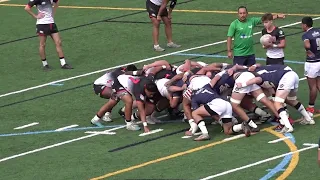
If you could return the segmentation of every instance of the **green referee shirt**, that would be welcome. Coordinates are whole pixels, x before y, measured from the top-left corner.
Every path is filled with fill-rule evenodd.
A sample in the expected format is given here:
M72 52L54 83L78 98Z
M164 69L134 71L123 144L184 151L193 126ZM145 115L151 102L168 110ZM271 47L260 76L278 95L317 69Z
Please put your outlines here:
M237 19L232 22L228 30L228 32L227 36L229 37L233 37L234 39L233 55L236 56L245 56L255 54L254 52L254 48L253 43L254 45L253 36L253 28L257 25L262 23L261 18L255 17L250 17L252 18L247 18L245 22L242 22Z

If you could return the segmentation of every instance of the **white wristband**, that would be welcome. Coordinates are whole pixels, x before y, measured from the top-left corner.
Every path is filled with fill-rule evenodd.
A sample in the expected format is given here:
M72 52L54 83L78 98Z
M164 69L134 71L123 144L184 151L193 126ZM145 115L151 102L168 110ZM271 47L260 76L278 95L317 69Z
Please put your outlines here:
M136 76L137 75L137 71L133 71L133 75Z
M185 72L184 75L187 76L190 74L189 72Z
M164 65L162 65L162 69L166 69L166 66Z
M147 122L143 122L143 126L146 127L147 126Z
M273 47L276 48L279 46L277 44L273 44Z

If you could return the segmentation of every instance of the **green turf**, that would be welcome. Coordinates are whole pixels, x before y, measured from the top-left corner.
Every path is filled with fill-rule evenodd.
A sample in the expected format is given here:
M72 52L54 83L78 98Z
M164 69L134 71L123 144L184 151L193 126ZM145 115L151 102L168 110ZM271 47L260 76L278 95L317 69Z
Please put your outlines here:
M168 49L163 53L154 52L152 48L151 27L150 21L145 11L138 11L60 8L55 18L63 41L63 48L67 61L76 68L69 71L60 69L54 45L50 39L47 44L47 60L54 69L50 72L43 72L38 54L38 40L35 36L35 21L24 11L23 7L10 7L0 6L1 25L0 45L1 57L1 64L0 68L1 82L0 94L3 94L70 77L176 51L190 48L225 40L228 26L235 18L237 14L173 12L174 40L183 46L177 49ZM212 139L206 142L195 142L190 139L181 139L182 133L169 136L114 152L107 152L110 150L188 128L188 123L177 122L150 126L151 129L161 128L165 131L145 137L138 137L141 132L129 132L124 129L116 130L117 135L99 135L2 162L0 162L1 179L89 179L173 154L182 152L229 137L220 132L220 126L208 126ZM51 130L74 124L84 127L90 127L90 120L106 101L94 95L91 83L103 73L92 75L64 82L62 86L48 86L1 98L0 103L0 115L1 121L0 134L18 133ZM111 177L111 179L198 179L252 163L277 155L288 152L289 148L282 142L270 145L266 142L278 138L265 131L249 138L242 138L130 171ZM5 137L0 137L0 159L47 146L88 135L83 130L77 131ZM264 2L250 0L245 2L250 12L275 12L309 14L317 12L317 3L307 0L292 0L278 1L272 0ZM300 153L298 165L288 179L313 179L320 176L316 161L316 148ZM287 36L286 59L303 62L305 56L302 42L300 25L295 25L284 29ZM138 8L145 8L145 2L136 0L104 0L78 1L64 0L59 3L63 6L80 6ZM177 6L177 10L214 10L235 11L241 3L230 0L218 1L195 0ZM283 158L222 176L218 179L259 179L269 172L265 170L274 168ZM319 122L314 126L295 125L294 137L298 148L303 148L303 143L317 143L319 136ZM226 55L226 43L184 52L189 53ZM300 81L298 98L305 106L308 102L308 86L306 81ZM274 21L279 26L290 24L300 21L303 16L287 16L287 18ZM105 125L120 125L125 124L116 111L124 104L120 103L113 111L114 122ZM173 64L193 57L172 55L159 59L165 59ZM194 59L206 62L232 62L224 58L201 57ZM303 77L303 64L288 63L298 74L300 78ZM259 44L255 45L256 57L265 58L265 50ZM39 125L20 130L14 130L12 128L38 121ZM165 46L166 42L162 25L160 36L160 45ZM5 4L26 4L26 0L12 0ZM300 116L291 108L290 115L297 120ZM275 179L283 173L280 172L270 179ZM320 21L315 21L313 26L320 26ZM254 32L259 32L263 26L258 26ZM101 22L110 18L115 18L110 22ZM259 34L254 41L259 42ZM142 68L143 63L137 65ZM320 104L319 97L316 104ZM29 37L30 39L18 40ZM169 120L166 116L163 120Z

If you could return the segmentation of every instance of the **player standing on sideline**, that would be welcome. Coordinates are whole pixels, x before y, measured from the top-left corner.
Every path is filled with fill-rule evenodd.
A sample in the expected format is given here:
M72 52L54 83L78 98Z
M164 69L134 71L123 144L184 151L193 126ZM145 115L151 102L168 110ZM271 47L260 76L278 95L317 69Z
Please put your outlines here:
M313 28L313 21L311 17L304 17L302 20L302 28L305 32L302 36L302 40L304 41L304 45L306 52L306 60L304 68L308 83L309 87L310 94L309 95L309 106L306 111L310 112L312 116L314 112L315 99L316 101L317 97L318 90L319 92L320 90L320 29L318 28Z
M273 24L273 16L271 13L267 13L263 15L261 19L263 23L265 28L262 31L262 35L269 34L271 35L273 39L273 43L269 46L264 46L263 48L267 49L266 56L267 54L266 65L276 64L280 64L284 65L284 49L286 45L285 35L282 29L281 29L277 27Z
M318 163L320 167L320 140L319 138L318 149Z
M164 22L165 26L165 32L167 39L167 47L172 48L177 48L181 46L179 45L174 43L172 39L172 35L171 16L172 10L173 10L176 4L177 0L171 0L169 11L167 10L166 5L168 4L169 0L147 0L146 3L146 8L153 25L153 30L152 32L154 47L153 47L155 51L165 51L165 49L161 48L159 44L159 31L160 23L161 19Z
M244 6L240 6L238 9L238 19L234 20L230 25L227 36L227 44L228 56L230 59L233 58L233 64L246 65L250 66L256 64L255 57L253 35L253 28L258 25L262 23L261 18L255 17L247 18L248 14L247 8ZM281 18L285 18L285 14L276 14L278 15L273 15L273 19ZM234 42L233 53L232 51L232 38L234 38Z
M53 18L58 7L58 0L29 0L28 4L26 5L25 9L30 15L36 19L37 19L36 26L37 32L39 36L40 43L39 50L39 54L42 61L44 71L52 70L48 64L46 59L45 48L47 36L51 36L55 44L56 48L56 50L60 59L61 68L64 69L74 69L68 64L67 64L64 58L64 54L62 50L61 39L58 32L59 32ZM32 12L31 8L36 5L38 11L37 15Z

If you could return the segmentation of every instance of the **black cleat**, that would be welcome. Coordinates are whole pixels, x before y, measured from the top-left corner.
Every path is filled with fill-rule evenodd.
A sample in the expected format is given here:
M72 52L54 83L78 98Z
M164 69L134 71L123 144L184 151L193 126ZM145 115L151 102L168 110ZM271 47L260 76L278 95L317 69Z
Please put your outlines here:
M60 67L63 69L73 69L73 67L68 64L64 64L64 65Z
M51 71L52 70L49 65L45 65L44 67L43 65L43 71Z
M121 110L123 109L119 109L118 114L122 117L124 118L125 117L125 113Z

